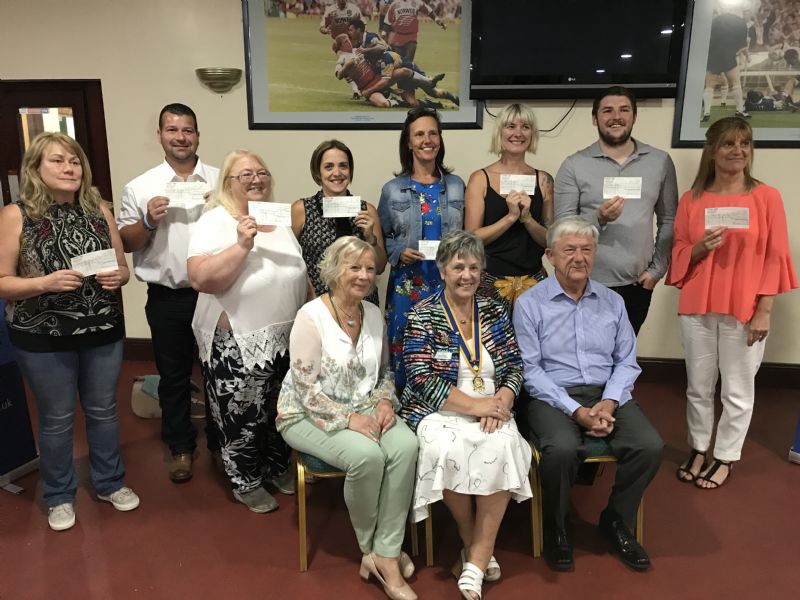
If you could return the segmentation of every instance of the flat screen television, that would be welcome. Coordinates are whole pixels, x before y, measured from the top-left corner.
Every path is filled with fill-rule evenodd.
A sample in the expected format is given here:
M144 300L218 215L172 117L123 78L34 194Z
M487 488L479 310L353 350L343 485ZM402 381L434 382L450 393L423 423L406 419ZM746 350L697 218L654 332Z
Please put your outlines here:
M599 88L618 85L629 87L639 97L675 97L683 46L689 0L472 0L470 97L476 99L521 99L554 98L565 99L593 97Z

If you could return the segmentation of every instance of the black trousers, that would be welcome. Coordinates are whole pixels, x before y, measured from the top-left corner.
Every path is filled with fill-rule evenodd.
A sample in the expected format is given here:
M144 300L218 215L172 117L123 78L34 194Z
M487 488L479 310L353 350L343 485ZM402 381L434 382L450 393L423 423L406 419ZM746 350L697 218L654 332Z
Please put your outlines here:
M151 333L156 365L160 376L158 391L162 415L162 439L169 448L173 456L182 453L192 453L196 448L197 431L190 419L191 397L191 374L196 353L194 336L191 325L197 299L197 292L191 288L174 289L151 283L148 287L148 298L145 310Z
M550 530L563 530L569 505L570 492L583 457L584 434L581 428L570 416L542 401L531 399L527 405L527 415L532 439L541 453L539 471L542 485L544 526ZM645 490L659 468L664 442L636 402L631 400L615 410L614 430L606 439L614 456L618 459L615 480L606 511L617 513L632 529L638 507ZM602 399L603 386L577 386L566 389L571 398L586 407L592 407Z
M649 290L637 283L623 286L609 287L624 299L627 314L636 335L637 335L647 316L652 297L653 290Z

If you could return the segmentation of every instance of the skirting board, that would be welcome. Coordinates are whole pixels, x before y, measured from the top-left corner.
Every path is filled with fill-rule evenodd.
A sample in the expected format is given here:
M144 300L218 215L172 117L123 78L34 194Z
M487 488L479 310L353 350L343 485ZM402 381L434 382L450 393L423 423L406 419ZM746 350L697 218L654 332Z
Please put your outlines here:
M672 382L686 382L685 365L683 359L673 359L640 357L638 361L643 371L639 380L643 382L655 383L667 381ZM772 363L763 363L756 378L756 385L775 388L800 388L800 365L796 364ZM151 340L147 338L126 338L124 346L124 360L149 361L154 361Z

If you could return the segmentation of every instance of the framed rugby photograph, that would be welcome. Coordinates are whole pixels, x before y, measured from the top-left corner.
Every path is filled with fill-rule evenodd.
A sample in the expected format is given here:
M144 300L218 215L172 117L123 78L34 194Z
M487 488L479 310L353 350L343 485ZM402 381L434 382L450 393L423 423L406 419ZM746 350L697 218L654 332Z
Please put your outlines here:
M483 103L469 99L469 59L471 0L285 0L242 0L249 129L397 129L402 124L409 109L419 105L438 109L444 128L481 128Z
M800 10L797 3L777 2L761 0L693 0L689 5L673 127L672 147L702 147L708 127L721 117L736 116L744 118L750 123L757 146L779 148L800 147Z

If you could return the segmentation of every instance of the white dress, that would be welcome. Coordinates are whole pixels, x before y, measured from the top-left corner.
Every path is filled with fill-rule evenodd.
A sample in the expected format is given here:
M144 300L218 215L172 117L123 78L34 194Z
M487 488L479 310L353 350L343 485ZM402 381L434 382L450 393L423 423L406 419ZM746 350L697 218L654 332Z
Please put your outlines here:
M428 517L428 505L442 499L444 490L471 495L490 495L499 491L510 491L514 500L520 502L532 498L528 476L532 458L529 444L520 434L513 419L503 424L493 433L481 432L479 418L448 411L439 411L426 416L417 427L419 446L417 476L413 501L413 516L415 523ZM457 384L458 389L473 397L481 395L491 396L495 393L494 364L486 349L482 347L483 360L481 374L485 384L485 391L479 394L472 389L473 376L462 356L460 360Z

